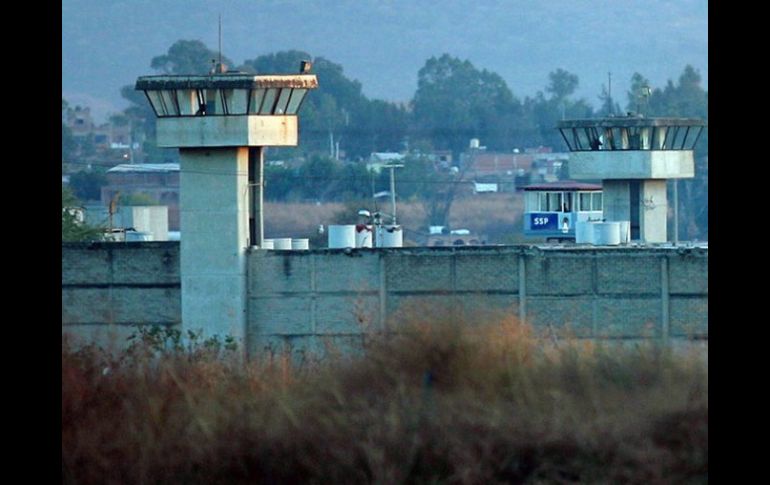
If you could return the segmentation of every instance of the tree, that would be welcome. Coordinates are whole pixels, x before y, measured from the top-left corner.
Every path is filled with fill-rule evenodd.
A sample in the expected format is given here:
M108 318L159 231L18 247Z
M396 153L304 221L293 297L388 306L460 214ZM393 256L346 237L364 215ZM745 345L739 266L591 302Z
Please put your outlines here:
M303 194L305 198L316 200L326 200L332 192L333 186L337 183L338 173L338 167L331 158L317 155L312 157L300 167L299 176L302 184Z
M76 152L77 144L70 128L66 124L65 122L71 110L68 102L62 97L62 162L71 162Z
M166 54L154 57L151 61L151 67L166 74L196 74L200 75L209 73L215 63L219 60L220 54L206 47L204 43L198 40L179 40L172 45ZM233 66L232 62L226 57L222 55L222 62L228 66Z
M551 99L558 103L565 99L572 94L573 94L579 83L578 76L563 69L559 68L557 70L549 73L549 83L545 91L551 94Z
M566 148L562 139L556 128L558 121L563 119L588 118L593 117L593 110L589 103L584 99L573 100L570 98L579 84L578 76L560 68L549 74L549 83L545 91L551 95L547 98L543 92L538 92L534 98L527 98L524 103L526 115L534 126L534 133L537 142L531 144L548 146L561 150Z
M95 241L103 239L103 228L89 225L83 222L80 222L77 215L82 209L80 202L68 187L62 186L62 242Z
M418 87L412 102L414 122L413 128L417 137L431 139L437 149L451 149L457 156L472 137L481 137L482 133L490 137L487 144L494 149L508 141L507 133L515 124L513 116L519 109L519 104L502 78L495 73L484 70L479 71L467 60L463 61L444 53L440 58L430 57L418 73ZM505 128L497 132L489 130L493 127L500 127L502 122Z
M122 86L120 91L122 96L132 104L121 113L132 126L132 140L143 139L142 150L146 162L178 162L178 151L174 149L164 149L158 148L155 142L156 136L155 115L144 94L136 90L133 85ZM208 48L199 40L179 40L170 47L166 54L154 57L150 64L151 68L167 74L196 74L200 75L209 73L213 66L212 61L218 61L220 54ZM222 62L227 65L232 65L231 61L223 55Z
M679 181L679 220L680 236L684 239L708 239L708 131L704 130L695 147L695 178ZM701 75L692 66L686 65L676 84L669 79L664 87L652 89L647 100L647 106L641 110L648 116L691 117L708 120L708 93L701 86ZM628 93L628 111L635 111L644 100L639 100L639 94L644 86L650 86L649 82L640 73L635 73L631 80L631 88Z

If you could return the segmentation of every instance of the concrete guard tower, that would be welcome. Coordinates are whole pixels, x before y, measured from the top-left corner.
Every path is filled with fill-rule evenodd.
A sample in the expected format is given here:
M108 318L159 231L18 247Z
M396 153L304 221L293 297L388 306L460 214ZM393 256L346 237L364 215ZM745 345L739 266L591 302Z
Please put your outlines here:
M667 241L667 179L694 178L694 163L693 150L706 124L703 120L680 118L647 118L630 114L626 117L559 121L558 127L570 151L569 170L570 178L581 180L601 180L603 187L603 215L606 221L630 221L630 239L646 243L662 243Z
M145 93L157 117L157 146L169 148L178 147L180 155L180 259L183 329L203 330L204 335L230 335L241 340L245 339L246 316L246 251L249 246L261 247L263 239L263 165L264 146L296 146L298 141L298 111L309 90L318 88L316 75L308 74L310 62L303 62L298 75L255 75L236 72L218 72L208 75L145 76L138 78L135 88Z

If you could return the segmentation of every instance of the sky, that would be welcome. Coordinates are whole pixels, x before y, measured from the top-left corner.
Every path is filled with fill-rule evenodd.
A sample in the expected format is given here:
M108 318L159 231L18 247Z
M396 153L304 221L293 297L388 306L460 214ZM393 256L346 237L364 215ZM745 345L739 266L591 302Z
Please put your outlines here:
M670 78L675 82L688 63L698 70L708 88L708 0L207 0L62 0L62 96L72 104L90 106L98 122L128 106L118 92L123 85L133 84L138 76L157 73L150 68L151 58L165 53L176 40L202 40L210 49L217 49L218 35L217 17L222 14L223 53L238 64L261 55L295 48L342 65L347 77L361 81L366 97L408 103L417 88L417 73L429 57L448 53L501 75L516 97L532 96L546 87L549 73L560 67L578 75L580 83L575 96L586 98L594 107L611 71L613 97L625 106L629 80L635 71L650 79L652 87L663 87Z

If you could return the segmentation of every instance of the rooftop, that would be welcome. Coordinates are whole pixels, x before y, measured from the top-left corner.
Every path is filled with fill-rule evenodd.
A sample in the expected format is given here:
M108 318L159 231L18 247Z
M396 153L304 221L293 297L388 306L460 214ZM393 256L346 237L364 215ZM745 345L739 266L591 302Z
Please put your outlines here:
M616 127L639 127L662 126L706 126L707 123L702 119L694 118L658 117L649 118L641 116L620 116L618 117L613 117L586 119L562 120L558 121L558 128L570 128L593 127L607 128Z
M132 172L137 173L160 172L177 172L181 169L179 163L150 163L148 164L120 164L108 170L107 173L128 173Z
M567 180L545 183L529 185L524 187L523 190L528 191L557 191L561 190L566 191L598 191L602 190L602 186L597 184L585 183Z
M139 77L136 83L135 90L190 89L212 88L231 89L253 89L276 88L314 89L318 87L317 75L311 74L287 75L259 75L240 73L222 73L207 75L156 75Z

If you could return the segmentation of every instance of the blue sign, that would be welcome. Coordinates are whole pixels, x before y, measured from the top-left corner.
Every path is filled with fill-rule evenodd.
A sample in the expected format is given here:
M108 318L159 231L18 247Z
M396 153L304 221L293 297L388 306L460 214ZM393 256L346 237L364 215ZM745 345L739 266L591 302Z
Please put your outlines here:
M530 227L532 231L545 230L558 230L558 214L550 213L530 213Z

